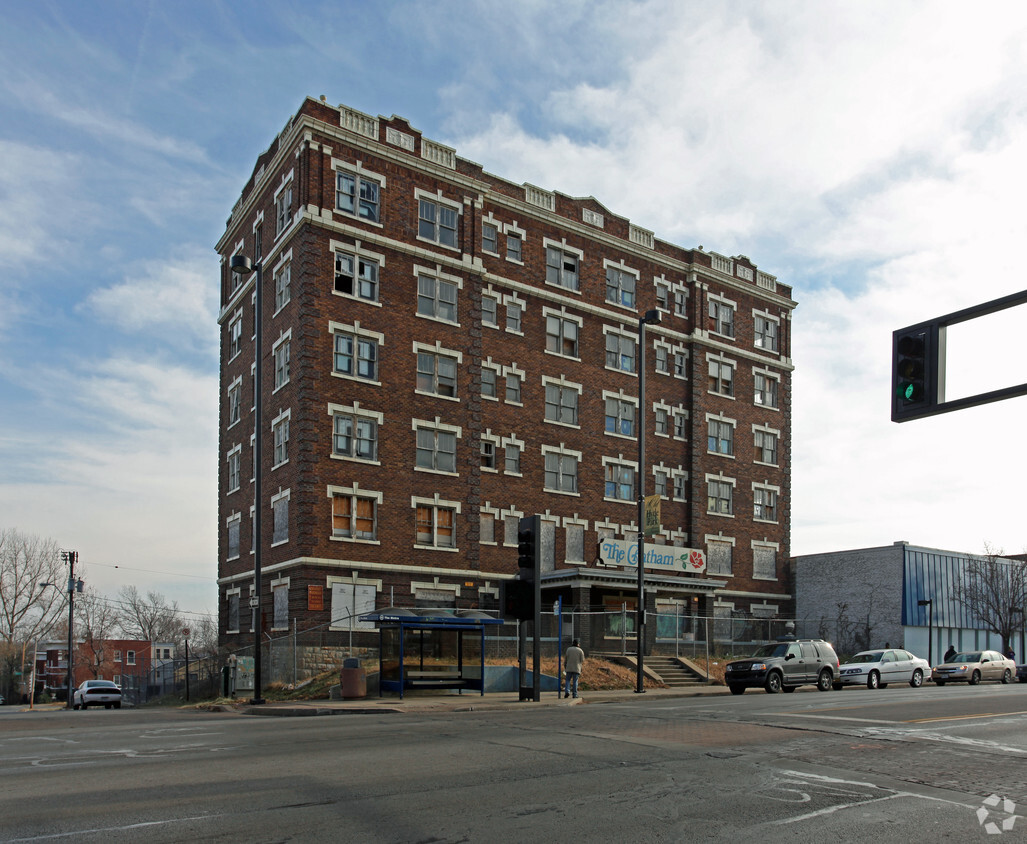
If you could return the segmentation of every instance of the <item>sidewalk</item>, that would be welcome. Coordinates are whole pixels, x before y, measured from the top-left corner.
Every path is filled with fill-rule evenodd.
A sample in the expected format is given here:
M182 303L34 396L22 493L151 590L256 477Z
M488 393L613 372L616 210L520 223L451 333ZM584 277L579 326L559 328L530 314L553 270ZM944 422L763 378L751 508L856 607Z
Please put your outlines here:
M349 700L270 701L262 705L253 705L242 701L233 705L218 705L215 711L229 711L250 715L294 717L347 714L365 714L413 712L456 712L525 709L547 706L573 706L633 700L645 700L711 696L729 693L727 686L710 685L679 689L672 688L650 689L640 696L632 690L582 691L577 699L560 698L556 692L545 692L540 695L540 702L520 701L517 692L488 693L483 696L474 691L461 694L407 694L402 700L396 695Z

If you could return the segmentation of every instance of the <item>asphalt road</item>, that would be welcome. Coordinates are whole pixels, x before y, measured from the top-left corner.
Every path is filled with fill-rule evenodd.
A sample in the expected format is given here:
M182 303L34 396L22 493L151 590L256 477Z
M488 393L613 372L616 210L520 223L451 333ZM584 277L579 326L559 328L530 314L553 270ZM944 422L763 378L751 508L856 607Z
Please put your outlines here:
M679 698L641 696L571 707L524 704L506 710L439 713L344 714L328 717L274 718L160 709L27 713L0 707L0 841L329 841L438 842L583 840L594 841L823 841L873 837L878 842L1027 840L1027 777L1027 685L831 691Z

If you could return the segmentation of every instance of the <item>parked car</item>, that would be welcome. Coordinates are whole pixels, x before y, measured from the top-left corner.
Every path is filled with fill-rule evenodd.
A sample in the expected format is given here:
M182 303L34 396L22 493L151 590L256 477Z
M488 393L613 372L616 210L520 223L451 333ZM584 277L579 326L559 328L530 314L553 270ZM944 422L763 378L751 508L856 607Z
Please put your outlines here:
M1027 682L1027 664L1019 664L1016 668L1016 675L1019 682Z
M960 653L947 662L934 667L931 678L938 686L942 686L947 682L965 681L974 686L983 680L998 680L1004 683L1009 683L1017 673L1016 663L995 651L986 650Z
M95 679L83 681L73 694L73 708L86 710L91 705L102 705L107 709L121 707L121 689L111 681Z
M725 681L732 694L743 694L747 688L762 687L769 693L792 692L800 685L815 684L820 691L830 691L838 675L839 660L831 644L821 639L794 639L761 646L750 658L729 662L725 668Z
M871 689L884 688L891 682L908 682L914 689L922 686L924 679L931 675L931 667L929 662L905 650L897 649L880 649L859 652L839 667L839 676L834 686L837 691L847 685L865 685Z

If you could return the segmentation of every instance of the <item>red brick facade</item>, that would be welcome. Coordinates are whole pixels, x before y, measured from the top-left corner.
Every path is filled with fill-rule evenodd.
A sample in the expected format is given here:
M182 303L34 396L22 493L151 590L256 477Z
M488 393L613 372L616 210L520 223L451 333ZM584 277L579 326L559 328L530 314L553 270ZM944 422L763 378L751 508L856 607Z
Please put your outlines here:
M330 624L335 583L357 584L364 607L439 602L462 608L494 608L500 581L516 573L515 526L518 515L543 515L548 559L547 596L582 609L629 597L633 577L596 564L599 536L632 537L638 519L632 469L637 465L638 319L647 310L660 309L663 322L646 327L646 492L664 476L661 542L711 551L711 541L730 544L730 572L715 574L717 551L705 576L684 576L648 591L654 610L664 598L710 614L716 606L737 612L784 613L792 601L785 578L790 526L791 290L748 260L667 244L589 198L577 199L500 179L425 138L402 119L375 118L308 99L259 160L217 246L222 257L219 572L222 640L243 643L250 631L253 381L254 275L235 278L227 266L236 253L263 261L263 569L265 630ZM275 503L288 497L285 540L275 541Z

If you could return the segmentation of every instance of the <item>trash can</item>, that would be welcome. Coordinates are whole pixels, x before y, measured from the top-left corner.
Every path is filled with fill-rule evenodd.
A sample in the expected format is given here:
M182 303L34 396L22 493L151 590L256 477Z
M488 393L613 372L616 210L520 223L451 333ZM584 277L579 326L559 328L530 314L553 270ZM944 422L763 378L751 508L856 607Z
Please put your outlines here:
M342 699L356 699L366 697L366 671L360 665L360 660L356 658L346 658L343 663L340 680L341 693Z

